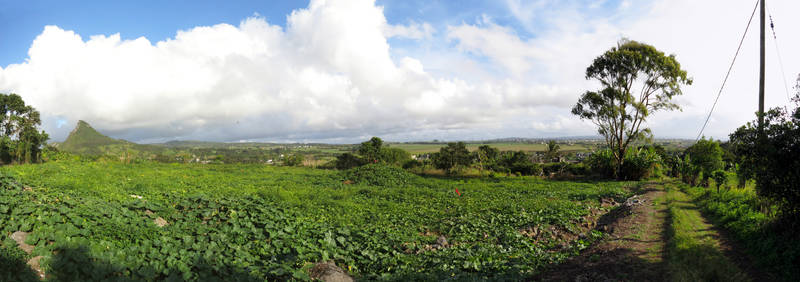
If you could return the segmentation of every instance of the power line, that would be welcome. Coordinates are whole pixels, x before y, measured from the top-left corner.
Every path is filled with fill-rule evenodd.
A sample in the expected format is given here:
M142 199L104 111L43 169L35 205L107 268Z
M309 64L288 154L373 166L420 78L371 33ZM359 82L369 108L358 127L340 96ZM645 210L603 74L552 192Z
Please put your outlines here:
M726 74L717 96L707 117L695 141L696 143L700 138L704 130L705 129L719 99L731 72L742 46L750 26L753 18L758 7L760 1L756 1L756 4L749 20L743 34L732 61Z
M780 66L781 72L783 78L783 82L786 93L786 97L789 102L791 102L790 93L787 83L787 81L781 55L778 44L773 18L771 14L771 12L769 12L770 25L773 35L776 52L778 57L778 61ZM767 6L767 10L769 11L769 6Z

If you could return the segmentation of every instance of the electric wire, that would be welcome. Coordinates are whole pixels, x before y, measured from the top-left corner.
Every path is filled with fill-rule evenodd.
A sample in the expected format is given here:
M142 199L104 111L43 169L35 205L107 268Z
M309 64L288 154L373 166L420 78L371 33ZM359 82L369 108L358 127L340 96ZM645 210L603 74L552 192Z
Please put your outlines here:
M770 27L772 31L775 47L782 76L787 99L791 104L791 97L787 82L786 76L783 63L782 57L779 49L773 18L768 5L766 6L768 13L769 11Z
M743 34L732 61L726 74L722 84L720 88L716 98L708 115L701 129L696 138L695 142L697 142L700 138L709 121L712 114L721 95L734 65L739 54L744 41L757 9L759 4L760 0L757 0L754 8Z

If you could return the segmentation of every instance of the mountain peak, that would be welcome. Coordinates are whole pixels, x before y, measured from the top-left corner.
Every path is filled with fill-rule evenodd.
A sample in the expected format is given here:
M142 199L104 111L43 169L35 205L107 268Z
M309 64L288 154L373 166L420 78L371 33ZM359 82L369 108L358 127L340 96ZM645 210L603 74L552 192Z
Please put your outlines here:
M99 153L99 147L101 146L117 144L124 144L128 143L127 141L114 139L100 133L96 130L88 123L82 120L79 120L75 128L70 133L66 140L60 145L60 149L70 152L77 153Z

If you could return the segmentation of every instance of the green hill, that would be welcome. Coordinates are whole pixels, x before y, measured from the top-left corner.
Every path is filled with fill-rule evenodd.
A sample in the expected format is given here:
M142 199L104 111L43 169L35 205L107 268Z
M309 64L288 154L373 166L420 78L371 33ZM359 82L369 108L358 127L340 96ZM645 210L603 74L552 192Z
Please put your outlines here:
M72 153L84 155L118 155L124 153L132 153L136 154L145 153L156 153L162 151L162 148L155 146L138 144L124 140L111 138L100 133L89 125L87 122L81 120L67 138L67 139L58 146L60 150Z

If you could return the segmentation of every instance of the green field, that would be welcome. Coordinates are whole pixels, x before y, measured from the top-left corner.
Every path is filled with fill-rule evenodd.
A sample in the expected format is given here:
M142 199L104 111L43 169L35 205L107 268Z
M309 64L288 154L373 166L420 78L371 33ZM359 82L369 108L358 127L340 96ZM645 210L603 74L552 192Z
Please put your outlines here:
M137 280L185 279L196 280L265 280L308 279L308 271L315 262L333 261L357 279L400 280L489 279L525 279L548 265L575 254L600 235L594 232L578 237L584 216L605 197L625 198L634 182L606 182L586 183L550 181L525 177L466 179L423 178L394 168L371 166L348 172L254 165L219 165L58 161L37 165L8 166L0 168L3 175L14 175L16 180L4 176L0 196L0 227L5 235L18 231L31 232L26 243L36 246L32 254L15 253L15 243L6 237L2 248L3 258L42 256L41 267L55 280L98 280L123 278ZM159 227L153 221L159 218L166 220L167 226ZM447 245L437 241L441 236L447 239Z
M499 143L483 144L471 143L466 146L471 151L475 151L479 146L486 145L497 148L501 151L517 151L538 152L542 152L546 150L545 144L519 143ZM388 146L404 149L412 154L418 154L438 152L440 148L446 146L446 144L432 143L393 143ZM559 144L561 152L592 151L592 146L579 144L570 145L566 144Z

